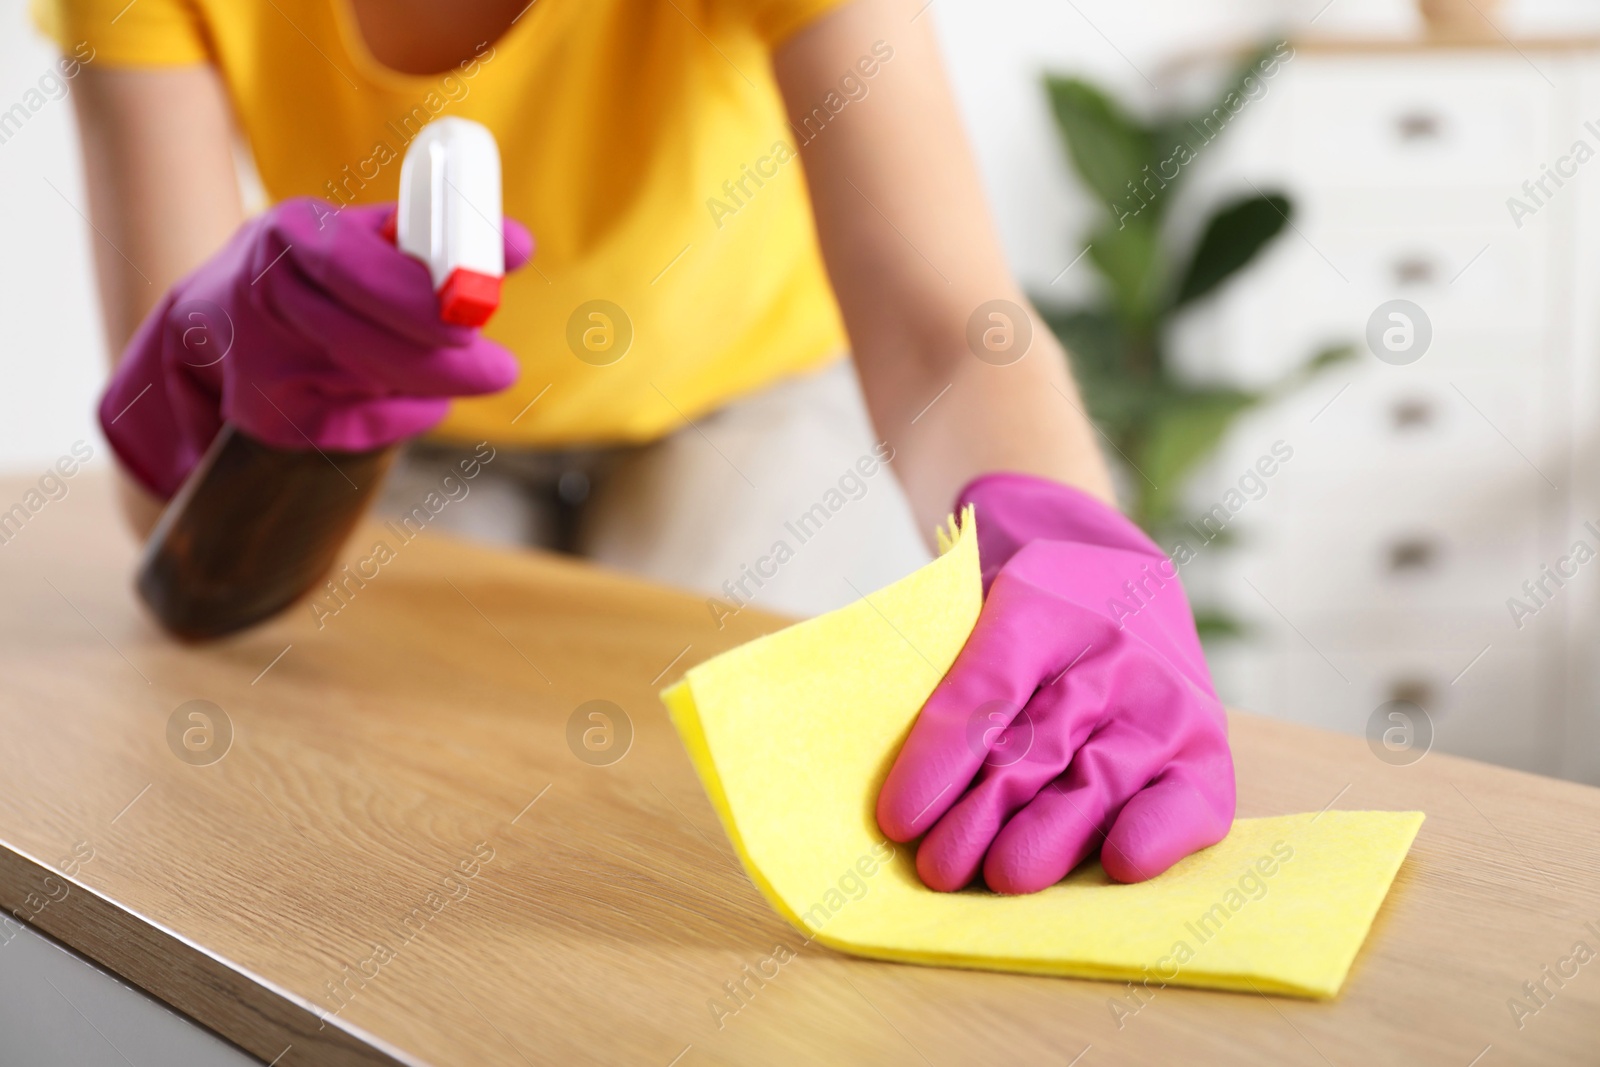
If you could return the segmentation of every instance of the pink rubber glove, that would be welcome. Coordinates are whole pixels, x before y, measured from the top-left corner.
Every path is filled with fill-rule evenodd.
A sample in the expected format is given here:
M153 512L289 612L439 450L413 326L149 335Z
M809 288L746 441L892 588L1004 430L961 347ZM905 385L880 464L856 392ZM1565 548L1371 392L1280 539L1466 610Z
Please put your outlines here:
M519 368L512 354L470 328L442 323L427 267L396 248L383 232L393 204L344 208L306 197L283 202L245 223L222 250L171 289L135 332L99 406L101 426L124 467L160 499L171 498L226 420L261 443L288 450L367 451L422 433L444 419L451 397L497 392L514 382ZM504 220L506 270L514 270L528 260L533 242L520 223Z
M1107 874L1121 882L1142 881L1228 834L1235 808L1235 785L1223 707L1214 692L1175 564L1128 519L1086 494L1048 481L1016 474L992 474L971 482L957 505L975 504L986 597L979 620L952 668L922 710L879 795L876 818L887 837L904 842L926 833L917 853L918 874L929 887L947 892L964 888L980 871L991 890L1011 894L1037 891L1055 883L1098 848Z

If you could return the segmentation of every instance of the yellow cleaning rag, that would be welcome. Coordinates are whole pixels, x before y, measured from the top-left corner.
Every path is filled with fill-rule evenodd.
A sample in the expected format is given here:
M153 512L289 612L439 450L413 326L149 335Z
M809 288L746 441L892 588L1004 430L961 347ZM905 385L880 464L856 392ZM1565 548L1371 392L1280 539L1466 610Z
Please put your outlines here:
M913 847L887 842L875 823L875 797L919 709L956 657L978 616L983 596L971 509L959 528L940 532L943 555L907 578L851 605L743 645L692 669L662 696L727 832L752 879L783 916L809 937L846 953L915 963L1327 997L1335 996L1424 817L1420 812L1328 812L1236 821L1228 838L1143 884L1116 885L1091 861L1054 887L1028 896L1000 896L978 888L948 895L926 889L915 875Z

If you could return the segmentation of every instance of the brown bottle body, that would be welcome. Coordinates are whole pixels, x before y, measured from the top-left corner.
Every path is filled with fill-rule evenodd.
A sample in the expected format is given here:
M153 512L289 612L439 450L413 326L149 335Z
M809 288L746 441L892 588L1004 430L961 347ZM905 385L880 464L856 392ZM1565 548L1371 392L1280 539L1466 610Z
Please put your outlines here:
M165 628L181 638L200 640L235 632L274 616L310 590L327 572L379 486L395 451L393 447L355 453L280 450L263 445L226 423L204 457L165 510L147 542L136 581L140 595Z

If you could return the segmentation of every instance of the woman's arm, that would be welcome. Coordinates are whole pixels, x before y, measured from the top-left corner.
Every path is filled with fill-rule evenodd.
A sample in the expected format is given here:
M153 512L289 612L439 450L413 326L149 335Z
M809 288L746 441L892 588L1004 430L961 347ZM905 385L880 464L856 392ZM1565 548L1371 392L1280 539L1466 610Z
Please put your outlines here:
M1111 483L1058 344L1035 315L1027 356L1006 366L981 361L967 345L968 321L981 304L998 299L1028 306L1005 264L937 52L929 14L916 18L922 0L856 0L802 30L779 48L774 67L801 149L823 253L844 317L869 409L878 431L897 451L896 468L925 534L946 517L963 486L980 474L1004 469L1051 478L1111 502ZM868 90L820 126L811 116L848 74ZM878 41L893 53L869 79L856 66Z
M113 366L141 321L173 283L221 247L242 221L243 212L232 154L234 130L225 91L215 72L207 64L173 68L121 69L85 68L75 81L74 93L89 200L88 208L105 335ZM156 521L162 505L128 477L119 480L125 513L135 532L142 538Z
M899 473L925 530L962 499L978 506L978 554L987 588L983 608L960 655L924 705L878 796L876 822L889 839L917 844L917 874L929 888L954 892L980 879L998 893L1030 893L1054 884L1091 853L1118 882L1143 881L1227 835L1237 797L1223 708L1215 693L1175 567L1158 547L1112 507L1109 479L1058 346L1039 325L1023 359L979 358L968 346L968 320L988 300L1024 301L1003 263L924 17L915 19L917 0L858 0L797 34L776 56L780 83L796 126L876 40L895 50L868 90L829 118L802 149L824 249L877 430L897 446ZM1138 581L1137 609L1114 607Z

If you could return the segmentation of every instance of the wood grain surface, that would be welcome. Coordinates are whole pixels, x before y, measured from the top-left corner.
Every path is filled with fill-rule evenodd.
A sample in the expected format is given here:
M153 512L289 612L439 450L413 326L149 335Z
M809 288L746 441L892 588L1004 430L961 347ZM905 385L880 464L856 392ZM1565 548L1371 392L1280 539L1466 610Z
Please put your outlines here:
M1600 1062L1600 961L1555 984L1545 976L1582 941L1600 951L1600 791L1438 755L1401 768L1377 760L1364 741L1241 714L1233 719L1243 816L1342 808L1423 809L1429 816L1338 1001L1328 1003L1173 989L1155 991L1134 1014L1125 985L935 969L856 960L807 944L766 905L738 866L655 694L690 664L782 623L747 610L718 632L702 600L545 556L472 549L426 531L408 544L370 527L351 544L351 560L385 537L395 555L320 624L306 604L260 630L214 645L186 648L165 638L139 610L129 587L135 551L114 514L108 485L88 470L1 543L0 905L279 1067L307 1064L1036 1064L1592 1064ZM580 760L568 740L573 713L592 700L612 701L632 723L632 746L609 766ZM169 720L190 700L212 701L232 726L229 747L197 750L169 740ZM1550 994L1517 1020L1507 1003L1541 980ZM0 511L24 496L28 482L0 481Z

